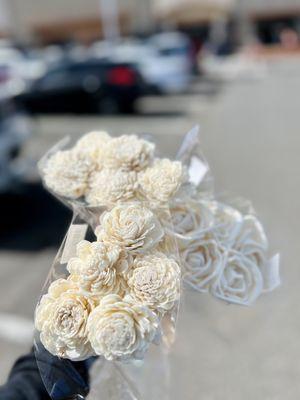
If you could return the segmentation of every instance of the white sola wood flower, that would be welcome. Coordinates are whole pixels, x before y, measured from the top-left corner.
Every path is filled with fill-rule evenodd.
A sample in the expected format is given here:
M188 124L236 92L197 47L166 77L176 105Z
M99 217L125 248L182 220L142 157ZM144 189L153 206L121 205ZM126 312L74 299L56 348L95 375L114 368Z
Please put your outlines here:
M262 292L264 285L262 271L266 262L266 254L268 247L267 240L262 226L256 217L251 215L243 215L233 208L216 203L215 206L216 224L214 230L215 235L224 254L224 259L223 266L219 275L216 279L211 288L212 294L219 298L229 302L246 305L252 304Z
M93 310L89 317L88 324L88 336L91 344L96 354L103 356L109 360L133 358L142 358L149 345L154 339L158 330L159 322L157 316L147 307L140 304L133 303L128 299L123 299L116 295L108 295L103 298L98 307Z
M105 159L105 165L109 168L115 169L132 170L139 171L145 168L152 162L155 148L154 144L148 141L139 138L135 135L123 135L117 138L113 138L108 144L106 148Z
M92 310L97 306L97 302L93 298L82 295L74 283L64 279L60 279L53 282L49 288L48 294L43 296L36 310L35 323L36 328L40 331L40 339L45 348L52 354L64 358L68 358L72 360L82 360L94 354L87 337L87 328L86 326L88 317Z
M79 139L76 144L75 149L86 155L88 157L100 167L103 165L104 155L106 150L106 146L111 139L110 135L104 131L93 131L86 134Z
M233 250L243 254L245 257L249 258L258 265L261 270L266 261L266 257L268 249L268 241L262 225L256 217L252 215L247 215L243 217L243 219L239 231L236 236L233 246Z
M137 187L137 177L134 171L128 171L104 169L102 171L94 173L91 177L90 182L90 188L86 196L86 199L88 203L95 206L100 205L112 204L123 201L127 201L134 198Z
M182 239L185 241L188 239L193 239L201 237L210 231L212 227L214 222L214 218L213 214L210 209L207 202L201 201L189 200L191 201L177 201L171 204L170 208L171 218L171 228L179 241Z
M248 215L244 216L237 210L229 206L213 201L206 204L213 216L213 224L209 224L206 230L205 225L197 231L192 223L184 224L185 235L178 235L180 253L184 270L184 281L190 286L199 291L209 291L216 297L228 302L246 305L250 305L261 293L263 289L263 277L262 273L266 260L267 241L262 227L256 217ZM201 225L200 219L192 218L196 225ZM179 217L178 225L181 226Z
M155 310L162 312L169 310L173 307L175 302L179 299L180 293L180 269L178 264L173 259L166 257L163 253L158 253L149 254L144 256L140 255L136 257L131 268L126 275L126 279L128 287L128 293L135 302L142 303Z
M152 202L165 203L169 201L177 192L186 179L186 172L181 162L177 161L172 161L168 159L157 159L154 163L154 165L149 167L144 171L139 174L138 179L142 195L148 200Z
M226 205L222 203L215 201L209 202L209 207L214 217L214 225L213 229L215 238L220 244L226 248L230 248L232 247L241 227L243 219L243 215L237 210L232 207Z
M244 305L249 305L253 303L261 293L263 288L263 281L261 272L255 262L241 254L236 254L236 255L228 257L220 273L211 286L211 293L222 300L232 303Z
M222 277L223 282L225 282L228 275L228 271L238 271L239 276L232 279L232 273L230 273L231 280L239 283L240 286L248 287L248 293L244 293L245 296L240 303L246 305L250 305L261 293L265 287L264 276L265 268L267 261L268 242L262 225L256 217L252 215L245 215L239 227L239 229L234 239L232 246L228 252L228 259ZM232 293L232 296L228 296L232 302L236 302L235 293ZM253 281L252 287L249 283L249 276ZM244 270L244 274L239 272Z
M162 238L164 233L160 223L154 213L148 209L137 203L126 205L117 205L110 211L104 213L100 219L100 225L96 230L96 234L99 240L110 243L116 244L129 251L136 252L143 252L155 246Z
M111 293L120 293L122 290L122 281L121 272L127 269L128 263L124 253L121 248L115 245L101 242L90 242L83 240L77 244L77 256L70 259L68 263L67 268L71 275L71 279L75 281L79 287L84 293L101 296Z
M74 199L81 197L87 189L89 176L94 169L94 164L86 157L76 150L67 150L65 151L59 151L50 157L46 164L43 172L46 185L52 190L59 195L68 197Z
M222 270L224 263L224 256L221 249L213 238L204 238L200 239L189 240L184 249L182 247L180 254L182 263L184 270L183 276L185 283L186 283L193 288L201 292L207 292L209 289L212 282L218 277Z

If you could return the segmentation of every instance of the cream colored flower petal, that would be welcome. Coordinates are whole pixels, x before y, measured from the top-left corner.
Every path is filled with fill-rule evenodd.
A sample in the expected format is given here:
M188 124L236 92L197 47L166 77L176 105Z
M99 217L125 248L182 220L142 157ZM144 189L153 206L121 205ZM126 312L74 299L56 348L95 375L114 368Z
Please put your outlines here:
M205 201L199 201L191 200L189 201L176 201L172 203L170 209L172 226L170 227L173 231L180 242L180 239L191 240L201 237L205 236L206 233L211 231L214 223L214 216L211 210L210 211L209 203Z
M48 289L48 293L52 298L56 298L60 296L62 293L70 291L76 290L76 285L71 282L68 281L68 280L61 278L62 279L58 279L52 282Z
M88 186L89 175L93 172L95 165L87 158L77 151L73 150L67 150L65 151L59 151L49 158L44 169L44 179L47 186L57 194L63 196L75 199L83 196Z
M37 330L42 331L43 327L45 323L48 319L51 319L52 306L53 300L50 295L44 295L41 299L39 304L37 307L35 315L35 326Z
M223 269L219 275L212 284L210 289L213 296L230 303L245 305L251 305L262 292L263 286L263 280L262 275L257 265L247 257L241 256L234 256L236 257L229 258L223 267Z
M104 166L104 157L106 150L107 145L111 139L110 135L104 131L93 131L86 134L78 140L76 144L75 149L84 154L97 165L98 169Z
M72 281L75 281L78 286L83 293L95 296L103 296L110 293L122 293L124 290L124 286L123 279L120 272L128 268L126 264L127 260L126 254L122 251L120 247L114 244L99 242L95 242L81 241L77 247L77 256L70 259L68 263L67 268L71 275Z
M85 296L80 293L76 287L75 282L62 279L52 284L47 295L43 296L36 310L35 323L36 327L40 332L40 338L42 343L49 352L60 357L75 360L79 360L84 359L94 354L88 340L86 326L89 314L96 307L98 303L94 298Z
M186 175L185 170L181 162L177 161L172 161L168 159L157 159L153 166L148 167L146 170L139 173L138 178L141 193L145 198L151 202L164 203L168 202L178 191L183 183L186 181Z
M230 249L233 245L240 230L242 225L243 217L241 213L237 210L231 207L216 201L212 201L207 203L209 208L213 214L214 218L213 231L214 236L219 243L226 249Z
M179 300L180 292L180 269L178 264L171 258L166 257L163 253L154 253L143 256L143 255L137 256L134 261L132 267L125 276L128 287L128 293L135 302L141 303L161 312L169 310L173 307L175 302Z
M89 318L88 323L88 336L91 344L96 354L104 357L109 360L119 360L131 358L141 357L145 352L156 335L158 327L158 318L151 310L146 307L135 304L116 295L108 295L103 298L98 307L94 309Z
M103 170L92 175L89 185L90 189L86 195L86 199L88 203L94 206L105 205L113 205L119 202L125 202L134 198L138 186L136 173L133 171L128 172L120 170L114 171L116 170L103 169Z
M81 240L76 246L76 256L83 260L87 259L92 252L92 243L86 240Z
M200 239L199 240L195 239L187 244L185 248L180 253L184 271L183 276L185 283L186 283L193 288L201 292L206 292L208 291L212 281L219 275L222 270L224 262L224 255L217 243L213 238L209 239Z
M137 252L143 252L154 247L162 238L164 233L160 223L152 211L144 207L138 203L116 206L110 211L103 214L100 220L100 227L96 231L98 239L108 243L114 243L124 248L128 251Z
M135 135L125 135L112 139L109 143L106 150L105 157L105 164L108 168L117 169L127 170L132 171L139 171L145 168L152 162L155 148L154 144L145 140L139 138Z
M250 258L261 268L262 268L266 261L267 256L268 244L267 238L265 233L263 227L258 219L254 216L250 215L245 215L243 219L240 230L235 240L233 247L235 251L237 251Z

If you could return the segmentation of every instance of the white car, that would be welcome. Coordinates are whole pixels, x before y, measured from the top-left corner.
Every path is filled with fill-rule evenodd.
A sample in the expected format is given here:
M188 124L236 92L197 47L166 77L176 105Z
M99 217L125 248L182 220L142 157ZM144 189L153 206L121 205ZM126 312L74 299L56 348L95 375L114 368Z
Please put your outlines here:
M167 92L181 92L187 90L190 84L192 77L192 70L193 66L191 54L191 45L189 40L185 35L178 32L167 32L154 35L150 38L148 43L155 49L158 55L159 67L159 73L156 75L160 85Z
M41 76L45 71L45 64L40 60L27 57L20 51L12 47L4 46L0 46L0 99L11 97L23 91L27 82L31 81Z

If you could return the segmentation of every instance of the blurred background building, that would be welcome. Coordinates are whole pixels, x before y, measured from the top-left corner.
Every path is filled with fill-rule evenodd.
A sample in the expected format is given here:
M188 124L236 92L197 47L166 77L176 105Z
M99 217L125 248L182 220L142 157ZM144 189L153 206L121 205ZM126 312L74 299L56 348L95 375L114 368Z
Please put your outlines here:
M100 0L87 0L83 2L79 0L54 0L50 2L45 0L0 0L0 34L6 36L12 36L20 42L56 43L74 40L78 40L86 43L102 37L105 32L105 21L108 17L111 23L114 18L115 28L122 35L137 34L148 34L155 31L159 27L176 28L188 32L193 36L202 38L207 36L209 28L213 26L214 31L220 31L222 24L230 22L242 23L243 27L240 31L249 33L255 31L262 42L270 44L278 42L280 33L283 27L288 27L299 31L300 19L300 0L256 0L250 1L242 0L114 0L107 2Z
M7 34L12 34L20 41L31 41L36 40L46 43L60 42L71 40L79 40L85 42L89 42L93 40L98 39L102 36L105 29L103 25L103 18L107 17L111 14L115 19L121 34L127 34L152 29L153 25L151 14L152 9L150 0L113 0L109 3L101 0L88 0L84 1L76 0L70 0L64 1L56 0L49 2L45 0L40 1L32 0L25 1L19 0L1 0L1 7L4 11L5 16L2 31Z

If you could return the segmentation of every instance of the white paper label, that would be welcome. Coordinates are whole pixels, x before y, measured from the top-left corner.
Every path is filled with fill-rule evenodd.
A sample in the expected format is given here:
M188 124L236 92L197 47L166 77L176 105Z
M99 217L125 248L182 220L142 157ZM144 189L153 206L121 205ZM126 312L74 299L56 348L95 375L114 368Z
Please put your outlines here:
M76 247L79 242L84 239L88 226L87 224L73 224L69 228L62 256L60 262L62 264L67 263L71 257L75 256L76 254Z
M275 255L267 262L262 271L263 276L264 280L264 291L271 291L273 290L281 284L280 277L280 254L278 253Z
M208 166L201 161L198 157L194 156L192 156L189 168L189 178L190 182L191 182L197 186L198 186L203 179L208 170Z

